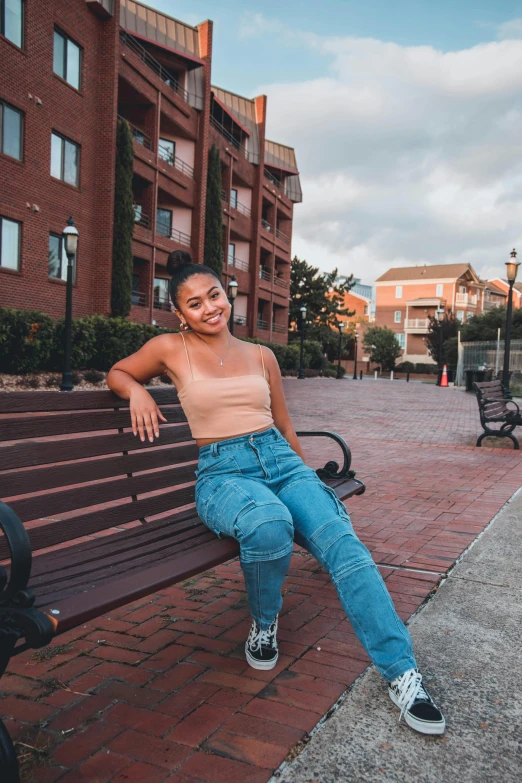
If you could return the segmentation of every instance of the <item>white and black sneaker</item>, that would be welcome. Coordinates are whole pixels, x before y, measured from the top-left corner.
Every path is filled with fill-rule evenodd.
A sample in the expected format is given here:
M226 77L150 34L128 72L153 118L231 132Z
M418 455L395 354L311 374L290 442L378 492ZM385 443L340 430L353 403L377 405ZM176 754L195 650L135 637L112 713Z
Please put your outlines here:
M278 650L276 637L278 625L278 616L267 630L261 630L254 619L245 647L246 659L250 666L259 670L269 670L275 667L278 659Z
M440 735L445 732L445 719L422 683L422 675L415 669L410 669L390 683L388 693L393 702L401 711L399 721L404 716L406 723L413 729L423 734Z

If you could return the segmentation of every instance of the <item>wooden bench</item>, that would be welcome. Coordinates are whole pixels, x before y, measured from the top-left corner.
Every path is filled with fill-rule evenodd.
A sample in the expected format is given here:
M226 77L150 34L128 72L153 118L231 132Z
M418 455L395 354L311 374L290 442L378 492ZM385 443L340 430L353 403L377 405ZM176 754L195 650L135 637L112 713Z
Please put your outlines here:
M476 446L481 446L482 440L487 437L506 437L512 440L515 449L519 451L519 444L517 438L512 434L516 427L522 425L522 417L519 407L511 398L500 380L473 383L473 390L475 391L479 407L481 425L485 429L476 442ZM489 425L498 425L494 429Z
M140 441L130 430L129 404L108 391L0 393L0 497L10 504L0 503L0 558L9 568L0 567L0 677L4 672L11 657L25 650L47 645L56 635L100 615L229 560L238 554L237 542L229 538L218 539L199 519L194 508L194 471L198 453L173 387L149 389L168 421L161 428L161 437L152 444ZM351 453L341 437L329 432L300 432L300 437L322 436L334 439L342 451L342 468L333 459L317 472L342 500L366 490L350 469ZM14 747L4 726L0 720L0 780L4 783L19 783Z

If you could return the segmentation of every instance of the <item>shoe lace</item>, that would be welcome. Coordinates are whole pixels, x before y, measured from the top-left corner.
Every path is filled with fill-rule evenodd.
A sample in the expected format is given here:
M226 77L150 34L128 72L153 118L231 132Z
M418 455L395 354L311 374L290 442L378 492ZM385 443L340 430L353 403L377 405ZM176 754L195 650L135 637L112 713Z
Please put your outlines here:
M395 682L398 692L398 705L401 709L399 721L401 720L404 714L412 705L416 699L425 699L429 701L429 697L422 684L422 675L414 669L411 669L395 680Z
M273 624L268 629L264 630L260 629L255 622L250 631L248 642L252 650L260 651L262 646L273 646L273 642L277 631L278 622L277 617Z

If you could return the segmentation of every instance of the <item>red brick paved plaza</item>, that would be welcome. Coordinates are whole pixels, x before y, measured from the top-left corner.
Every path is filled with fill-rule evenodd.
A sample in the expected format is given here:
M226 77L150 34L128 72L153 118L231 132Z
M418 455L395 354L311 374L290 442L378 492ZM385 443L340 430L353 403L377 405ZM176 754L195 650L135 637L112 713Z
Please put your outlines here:
M19 741L26 783L202 783L263 783L369 664L339 604L334 590L313 558L296 550L287 580L280 626L280 660L272 672L250 670L244 661L243 644L250 625L243 580L236 560L197 578L129 605L58 638L50 650L27 653L13 660L1 682L2 714L13 737ZM418 383L374 381L287 380L286 392L297 429L330 429L344 436L353 451L353 467L368 486L366 494L347 503L354 526L378 563L401 616L407 620L428 597L448 570L522 483L522 457L505 441L490 449L472 447L480 430L475 395ZM324 444L311 461L316 466L333 455Z

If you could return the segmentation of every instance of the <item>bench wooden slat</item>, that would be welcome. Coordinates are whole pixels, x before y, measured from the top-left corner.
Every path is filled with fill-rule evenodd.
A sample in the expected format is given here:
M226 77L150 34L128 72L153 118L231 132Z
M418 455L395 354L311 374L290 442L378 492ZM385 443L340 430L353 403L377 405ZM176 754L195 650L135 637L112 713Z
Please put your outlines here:
M107 390L91 391L77 391L68 392L50 391L33 391L9 393L0 392L0 413L21 413L78 410L98 410L104 408L128 408L130 402L120 398L112 392ZM177 393L174 387L147 387L147 389L159 406L178 403Z
M104 435L100 434L69 439L42 441L37 442L30 440L23 443L16 443L12 445L0 446L0 470L4 470L49 464L82 459L127 451L148 450L161 446L184 442L193 441L188 425L184 424L173 426L162 426L160 430L160 438L152 444L147 441L143 443L130 432Z
M86 486L68 489L56 492L52 492L9 502L10 507L18 515L22 522L59 515L77 509L83 509L92 506L160 490L195 480L194 472L197 466L193 464L181 467L173 466L137 476L117 478L113 480L102 482L95 482Z
M47 415L37 415L29 417L16 417L0 419L0 441L13 441L33 437L41 437L71 434L83 432L108 431L132 426L128 410L114 410L112 411L93 411L77 413L59 413ZM185 422L186 418L181 406L164 407L162 411L168 423Z
M95 481L142 471L155 469L179 463L197 460L199 450L195 444L166 448L151 448L144 452L90 460L81 462L43 467L23 471L15 470L0 475L0 484L3 497L7 498L26 493L58 488L87 481ZM161 447L165 430L162 430L159 446Z

